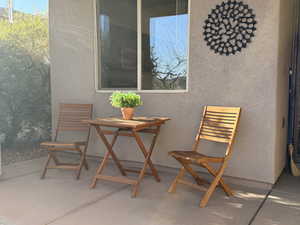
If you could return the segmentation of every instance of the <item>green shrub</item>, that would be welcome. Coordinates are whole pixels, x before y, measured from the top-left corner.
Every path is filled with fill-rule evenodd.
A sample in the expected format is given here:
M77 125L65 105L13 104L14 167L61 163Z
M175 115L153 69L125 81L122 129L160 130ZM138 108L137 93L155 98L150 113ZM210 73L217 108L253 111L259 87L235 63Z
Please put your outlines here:
M140 95L137 94L132 92L125 93L121 92L114 92L110 97L110 101L112 106L114 107L121 108L133 108L142 105L142 103Z

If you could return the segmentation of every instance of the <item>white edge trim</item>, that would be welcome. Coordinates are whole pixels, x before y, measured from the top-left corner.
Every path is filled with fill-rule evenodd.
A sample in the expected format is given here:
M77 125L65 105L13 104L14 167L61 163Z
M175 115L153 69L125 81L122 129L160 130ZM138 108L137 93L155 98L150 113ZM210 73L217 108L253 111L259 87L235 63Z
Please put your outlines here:
M142 0L137 0L137 4L138 10L137 14L138 18L138 62L138 89L128 90L123 89L119 89L123 91L130 91L138 93L147 93L160 94L164 94L189 93L189 80L190 62L189 64L190 56L190 36L191 16L191 0L188 0L188 38L187 42L188 47L187 54L188 55L187 62L187 68L186 89L182 90L141 90L141 58L140 54L141 54L139 46L141 45L141 36L139 32L141 32L141 8ZM94 58L94 85L96 93L111 93L118 90L118 89L105 90L106 89L99 89L98 85L99 83L99 72L100 62L99 64L100 53L98 50L99 46L98 41L98 29L97 6L97 0L93 0L94 22L94 42L93 46Z
M99 75L99 58L100 58L98 50L98 31L97 33L98 27L97 9L97 0L93 0L93 4L94 18L94 41L93 45L94 59L94 86L96 91L98 91L99 78L98 73Z
M167 94L184 93L188 93L188 92L187 88L186 90L142 90L132 89L134 90L126 89L119 89L103 90L97 90L96 88L96 93L112 93L116 91L132 92L139 93L145 93L162 94Z
M142 22L141 24L142 16L142 0L137 0L137 90L142 90L142 28Z

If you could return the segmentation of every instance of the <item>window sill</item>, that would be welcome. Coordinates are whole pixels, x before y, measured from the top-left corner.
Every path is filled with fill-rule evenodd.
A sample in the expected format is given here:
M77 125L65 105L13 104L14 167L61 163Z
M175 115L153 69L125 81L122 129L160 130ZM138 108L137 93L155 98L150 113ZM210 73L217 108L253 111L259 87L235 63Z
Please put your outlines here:
M116 91L133 92L137 93L141 93L158 94L171 94L184 93L188 93L188 92L187 88L186 90L121 90L116 89L112 90L96 90L96 93L112 93Z

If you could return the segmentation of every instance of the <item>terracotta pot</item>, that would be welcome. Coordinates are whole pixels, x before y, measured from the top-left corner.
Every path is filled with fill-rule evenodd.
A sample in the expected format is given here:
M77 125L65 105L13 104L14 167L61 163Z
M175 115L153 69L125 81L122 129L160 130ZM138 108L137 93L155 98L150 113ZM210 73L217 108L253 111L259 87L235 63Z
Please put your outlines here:
M121 108L122 115L124 120L131 120L133 118L134 112L134 108Z

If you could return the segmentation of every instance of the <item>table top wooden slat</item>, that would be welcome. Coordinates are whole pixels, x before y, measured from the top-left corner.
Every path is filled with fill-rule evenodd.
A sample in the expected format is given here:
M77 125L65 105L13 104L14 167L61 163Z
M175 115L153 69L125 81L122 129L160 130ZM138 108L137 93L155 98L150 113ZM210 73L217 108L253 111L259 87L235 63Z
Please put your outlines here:
M139 129L146 128L163 124L166 121L170 120L170 118L164 117L135 117L131 120L124 120L120 118L111 117L109 118L98 118L94 120L83 120L83 122L88 123L92 125L104 126L111 127L122 128L135 129Z

